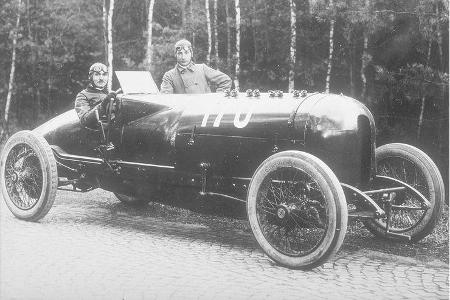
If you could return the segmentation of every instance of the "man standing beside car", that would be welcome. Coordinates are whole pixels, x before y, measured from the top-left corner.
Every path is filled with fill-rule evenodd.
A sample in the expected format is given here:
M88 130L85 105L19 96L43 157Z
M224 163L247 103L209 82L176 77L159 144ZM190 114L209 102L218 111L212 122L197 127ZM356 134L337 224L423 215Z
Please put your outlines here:
M193 53L192 46L190 42L184 39L182 39L175 44L175 54L177 61L177 63L175 67L164 74L160 89L161 93L172 94L170 93L181 94L186 94L211 93L210 83L216 85L216 93L230 89L232 82L229 76L217 70L212 69L204 64L196 64L192 61Z
M113 92L108 93L107 89L108 77L108 68L103 63L94 63L89 70L89 81L88 86L77 95L75 101L75 109L82 125L88 128L96 129L98 127L99 117L106 115L106 108L111 98L117 95Z

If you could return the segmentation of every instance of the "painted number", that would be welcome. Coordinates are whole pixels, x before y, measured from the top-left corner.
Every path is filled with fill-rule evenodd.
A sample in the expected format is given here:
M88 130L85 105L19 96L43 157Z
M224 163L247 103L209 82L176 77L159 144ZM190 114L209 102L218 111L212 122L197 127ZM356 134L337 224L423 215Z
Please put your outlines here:
M251 118L252 114L252 110L250 109L245 115L245 116L242 121L241 118L241 113L240 111L235 113L233 125L237 128L243 128L247 126ZM216 116L216 117L213 123L213 127L219 127L221 121L224 114L224 112L219 112ZM203 119L201 125L201 127L206 127L210 116L210 112L208 112L204 114Z

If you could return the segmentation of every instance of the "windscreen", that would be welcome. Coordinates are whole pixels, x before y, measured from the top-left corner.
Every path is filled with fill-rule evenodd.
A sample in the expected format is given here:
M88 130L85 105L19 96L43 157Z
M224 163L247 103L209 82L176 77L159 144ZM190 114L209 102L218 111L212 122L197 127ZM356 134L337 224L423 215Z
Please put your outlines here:
M159 91L152 77L150 72L146 71L116 71L115 73L120 84L122 90L124 94L158 94Z

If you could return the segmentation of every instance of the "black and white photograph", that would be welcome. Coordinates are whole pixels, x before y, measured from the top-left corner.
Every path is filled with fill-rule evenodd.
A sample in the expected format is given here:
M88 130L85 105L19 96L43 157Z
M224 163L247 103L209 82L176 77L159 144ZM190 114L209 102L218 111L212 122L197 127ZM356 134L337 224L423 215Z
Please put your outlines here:
M449 299L449 0L1 0L0 5L0 300L104 299L111 300L190 299Z

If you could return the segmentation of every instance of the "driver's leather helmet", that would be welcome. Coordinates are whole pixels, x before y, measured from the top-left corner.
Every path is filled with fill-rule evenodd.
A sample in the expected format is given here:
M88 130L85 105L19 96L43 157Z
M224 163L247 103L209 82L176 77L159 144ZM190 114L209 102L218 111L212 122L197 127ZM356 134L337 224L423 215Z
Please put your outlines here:
M97 63L92 64L89 69L89 82L93 87L97 87L95 83L94 82L93 77L94 73L101 74L106 74L108 73L108 69L107 66L102 63L97 62Z

